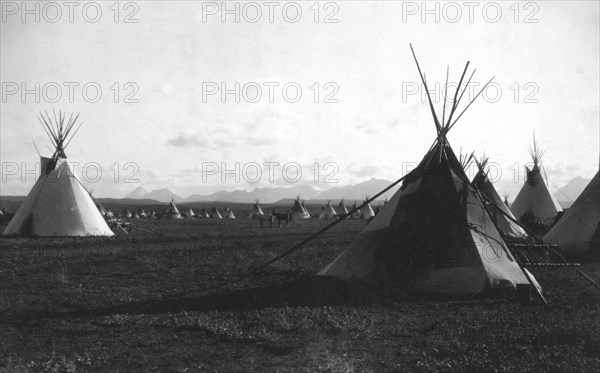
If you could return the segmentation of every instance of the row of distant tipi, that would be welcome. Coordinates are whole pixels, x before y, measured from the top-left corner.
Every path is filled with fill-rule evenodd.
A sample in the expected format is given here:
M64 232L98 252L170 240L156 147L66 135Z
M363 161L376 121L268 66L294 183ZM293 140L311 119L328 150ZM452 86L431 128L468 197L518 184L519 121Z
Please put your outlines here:
M161 218L168 219L198 218L227 219L236 219L234 212L226 206L224 214L222 214L215 206L209 211L204 208L196 212L191 208L187 209L182 214L172 200L169 206L162 213L158 213L153 209L151 209L147 212L141 208L135 210L124 209L120 211L119 216L120 217L135 219L142 219L146 218L151 219ZM110 218L115 217L114 213L100 205L97 206L101 214Z

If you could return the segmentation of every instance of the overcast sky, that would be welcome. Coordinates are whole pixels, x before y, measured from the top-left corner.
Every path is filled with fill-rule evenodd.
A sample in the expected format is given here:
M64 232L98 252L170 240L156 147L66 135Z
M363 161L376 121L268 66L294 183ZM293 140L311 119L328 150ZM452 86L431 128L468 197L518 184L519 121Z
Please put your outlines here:
M235 10L223 20L216 2L136 1L115 9L112 1L74 7L71 22L67 6L53 7L28 3L31 14L24 13L20 3L2 1L1 48L2 111L1 122L2 195L26 195L36 179L31 175L22 180L22 169L12 176L15 163L33 169L38 159L32 140L43 154L49 155L47 138L36 118L40 109L80 112L84 125L66 151L70 161L88 164L89 180L95 179L96 163L103 169L102 179L91 186L96 196L120 197L138 186L150 189L168 188L182 196L211 193L217 190L285 185L283 165L297 163L303 169L299 182L321 188L337 184L323 184L323 178L334 171L339 184L357 183L374 177L397 180L408 166L421 160L436 136L428 104L423 100L419 76L408 45L412 42L431 89L438 85L436 108L441 115L446 67L450 65L450 82L457 82L467 59L477 71L472 81L480 87L493 76L495 84L465 113L448 137L455 151L485 153L503 169L498 189L515 192L523 181L514 182L514 171L528 162L533 131L542 149L547 149L543 162L550 182L559 187L578 175L590 179L599 169L599 3L595 1L510 2L428 3L429 13L423 12L421 2L390 1L310 2L239 3L229 2L227 8ZM231 174L223 184L219 173L202 175L202 168L212 172L214 164L232 169L240 163L240 183ZM240 103L232 93L221 98L222 82L232 91L240 83ZM273 167L275 182L270 182L266 162L278 162L281 166ZM256 181L251 161L262 166L262 176ZM35 83L39 83L39 103L34 94L22 95L24 88L35 91ZM314 183L314 162L319 162L319 183ZM123 182L135 168L134 183ZM256 100L256 86L261 86L262 96ZM102 95L95 103L96 89L101 88ZM73 89L73 102L69 102L69 84ZM293 167L286 169L291 177L295 176ZM298 87L302 94L294 103Z

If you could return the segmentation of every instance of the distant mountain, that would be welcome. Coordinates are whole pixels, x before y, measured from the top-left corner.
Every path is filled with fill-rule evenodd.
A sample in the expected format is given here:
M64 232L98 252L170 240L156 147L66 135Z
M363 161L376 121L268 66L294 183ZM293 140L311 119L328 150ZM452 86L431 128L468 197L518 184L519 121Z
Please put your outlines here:
M554 194L558 201L562 203L563 201L572 203L581 193L589 183L592 179L585 179L578 176L570 181L564 186L562 187Z
M182 198L171 191L167 189L161 189L159 190L153 190L145 195L143 196L145 197L142 198L155 200L161 202L169 202L172 200L176 201L174 202L179 202L183 200Z
M147 190L140 186L135 189L127 194L124 198L139 199L145 198L148 194Z
M387 180L371 178L370 180L354 185L334 187L318 194L315 199L322 200L337 200L342 198L348 200L362 200L367 196L372 197L393 183ZM398 190L399 186L396 186L379 198L383 200L386 195L389 199Z
M315 189L310 186L300 186L286 187L264 188L255 188L253 191L237 190L229 192L227 191L221 191L207 195L191 195L184 200L187 202L215 201L221 201L245 203L252 202L257 199L264 203L271 203L286 198L295 197L300 195L302 199L314 198L318 193Z
M289 187L257 188L251 191L242 190L226 191L220 191L207 195L193 194L186 198L182 198L168 189L154 190L147 192L143 187L139 187L129 193L125 198L136 199L150 199L162 202L170 202L172 198L177 202L207 202L214 201L238 203L249 203L258 199L263 203L278 203L283 200L288 201L300 196L302 200L309 201L313 203L320 203L324 201L344 199L349 200L361 200L368 196L373 196L391 184L388 180L371 178L370 180L354 185L336 186L324 191L320 191L308 185L297 185ZM397 190L397 186L378 199L390 198Z

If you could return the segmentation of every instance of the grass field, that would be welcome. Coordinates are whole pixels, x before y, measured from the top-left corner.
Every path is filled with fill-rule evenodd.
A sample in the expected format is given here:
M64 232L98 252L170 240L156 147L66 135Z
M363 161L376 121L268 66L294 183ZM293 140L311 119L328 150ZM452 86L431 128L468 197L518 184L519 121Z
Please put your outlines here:
M600 372L600 293L570 269L540 269L532 271L544 288L549 307L536 300L527 306L510 299L415 299L392 290L383 291L358 284L347 284L312 276L346 247L364 226L364 221L345 221L300 250L245 281L235 283L248 269L266 261L328 222L314 220L297 222L286 228L259 228L256 221L241 219L233 221L195 220L167 221L134 221L137 227L162 234L135 231L129 237L77 239L1 238L0 278L1 372L117 372L135 371L210 372L216 371L263 372L367 372L441 371L500 372L509 371ZM596 280L600 277L600 264L585 264L582 268Z

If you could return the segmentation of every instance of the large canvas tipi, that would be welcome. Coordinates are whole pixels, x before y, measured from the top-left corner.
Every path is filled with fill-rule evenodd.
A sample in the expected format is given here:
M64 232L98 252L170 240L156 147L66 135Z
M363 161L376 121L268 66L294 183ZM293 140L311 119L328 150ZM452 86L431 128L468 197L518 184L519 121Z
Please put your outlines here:
M337 214L335 210L331 204L329 200L326 205L324 207L318 218L321 219L330 219L335 218Z
M259 216L264 215L264 213L261 208L259 204L259 200L256 200L252 210L248 216L248 218L253 219L258 217Z
M41 174L28 195L4 231L2 235L51 236L114 236L88 192L83 186L67 160L65 149L78 129L73 131L79 116L71 116L66 122L66 114L60 112L52 118L46 113L40 115L39 120L54 146L54 153L51 158L41 157Z
M174 202L174 200L173 199L170 203L169 208L166 210L165 214L165 218L170 219L182 219L182 217L179 211Z
M600 259L600 182L598 171L594 177L581 194L550 231L544 237L544 241L553 244L559 245L561 251L566 255L572 257L584 257L588 256L596 260Z
M479 192L472 186L445 135L456 121L454 115L460 99L455 96L448 117L443 114L441 122L438 118L428 95L437 133L436 140L419 165L405 177L401 187L373 220L361 232L351 245L332 262L320 271L319 275L332 276L342 279L360 279L386 283L391 281L409 290L428 293L469 295L502 289L515 289L518 284L538 286L532 275L518 265L489 214ZM427 86L421 73L422 80L427 93ZM462 77L458 87L462 86Z
M543 225L550 226L554 223L554 219L562 209L555 197L550 192L542 175L541 168L541 159L544 153L538 147L534 137L533 147L530 151L534 166L530 169L526 167L526 178L523 186L511 206L511 210L516 218L522 223L526 224L528 219L535 218Z
M526 237L527 235L521 226L514 222L516 219L506 204L502 199L491 182L488 177L488 173L485 169L487 165L488 159L484 157L480 162L476 161L478 169L478 172L472 182L473 184L481 193L490 207L489 211L497 226L500 231L505 234L514 237Z
M294 219L309 219L310 215L307 211L303 205L300 200L300 199L299 195L294 202L294 204L291 209L290 212L292 215Z

